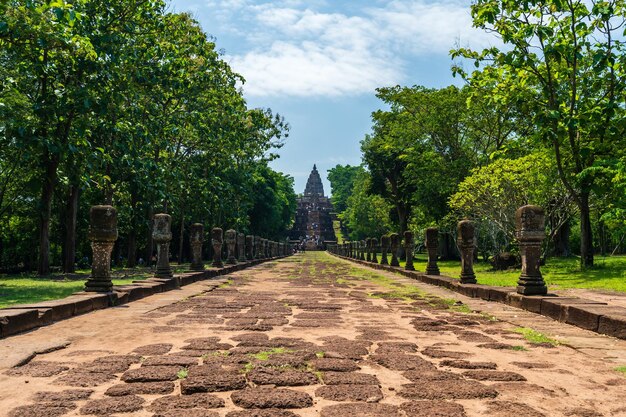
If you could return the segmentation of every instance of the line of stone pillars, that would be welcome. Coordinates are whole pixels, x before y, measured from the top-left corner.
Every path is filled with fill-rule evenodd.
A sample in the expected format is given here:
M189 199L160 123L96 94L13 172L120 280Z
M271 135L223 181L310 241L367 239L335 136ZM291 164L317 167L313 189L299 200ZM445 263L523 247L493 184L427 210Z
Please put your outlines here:
M232 229L225 232L220 228L216 227L211 230L211 243L213 251L212 267L221 268L224 264L233 265L243 262L286 256L293 253L293 249L288 242L278 242L251 235L247 236ZM117 210L111 206L93 206L90 210L90 224L88 236L91 242L93 254L92 272L85 285L85 291L92 292L112 292L111 269L111 253L118 236L117 225ZM172 238L171 227L171 216L167 214L155 214L154 219L152 236L157 248L157 258L155 278L170 279L174 277L169 261L169 246ZM190 242L192 257L190 271L203 271L205 267L202 258L202 250L204 239L204 228L202 224L197 223L190 226ZM222 260L223 244L226 243L226 261Z
M516 237L519 244L522 265L520 277L518 281L517 292L526 295L547 295L547 288L540 271L541 245L545 237L545 215L542 208L534 205L528 205L520 208L516 211ZM380 241L375 238L368 238L364 240L347 242L342 244L330 245L329 251L340 256L378 264L377 253L381 253L380 265L400 266L397 256L398 251L401 246L406 256L405 270L414 271L413 259L414 243L412 231L405 231L403 239L395 233L381 237ZM477 282L473 267L475 248L475 228L473 222L469 220L461 220L457 226L457 243L461 256L461 264L460 283L465 284L476 284ZM425 274L430 275L440 275L438 264L439 232L437 228L432 227L425 230L425 246L427 251L428 259Z

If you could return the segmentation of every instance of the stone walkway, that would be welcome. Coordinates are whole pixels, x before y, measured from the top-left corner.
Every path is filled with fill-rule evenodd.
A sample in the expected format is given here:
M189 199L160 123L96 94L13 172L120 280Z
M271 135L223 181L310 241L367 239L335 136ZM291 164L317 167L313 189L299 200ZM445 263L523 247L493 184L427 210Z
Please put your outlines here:
M242 271L216 281L201 282L112 309L98 311L0 341L0 414L14 417L51 416L183 416L188 417L393 416L626 416L626 377L612 369L626 363L626 343L569 326L504 305L497 305L417 283L390 273L369 270L321 253L306 253ZM561 336L563 345L532 344L512 330L521 325ZM472 309L490 313L468 313Z

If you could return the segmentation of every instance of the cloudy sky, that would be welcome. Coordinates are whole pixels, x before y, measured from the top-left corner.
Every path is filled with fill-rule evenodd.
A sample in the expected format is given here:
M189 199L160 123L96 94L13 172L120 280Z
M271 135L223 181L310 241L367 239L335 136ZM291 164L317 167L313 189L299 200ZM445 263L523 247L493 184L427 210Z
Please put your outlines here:
M326 171L337 164L360 164L360 142L370 128L370 114L382 105L374 96L376 87L398 85L420 85L438 87L461 82L451 76L449 50L458 45L479 48L491 45L495 40L488 35L472 28L469 10L470 0L365 0L355 1L333 0L289 0L267 1L237 0L172 0L172 10L190 12L215 39L227 62L247 80L243 88L250 107L268 107L285 117L291 127L290 136L280 152L281 158L271 164L275 169L292 175L296 181L296 192L303 192L308 175L315 162L325 181L325 190L328 195L331 190L325 176Z

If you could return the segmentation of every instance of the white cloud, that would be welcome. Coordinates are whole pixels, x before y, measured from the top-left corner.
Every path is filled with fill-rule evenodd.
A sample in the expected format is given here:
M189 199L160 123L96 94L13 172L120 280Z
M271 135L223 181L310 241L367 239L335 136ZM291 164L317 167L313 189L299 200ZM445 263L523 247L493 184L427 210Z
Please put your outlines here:
M401 0L378 2L381 6L363 8L358 15L324 11L333 6L324 6L325 2L286 0L260 3L252 0L208 0L208 4L232 27L236 26L249 48L247 52L228 57L231 64L247 81L243 88L248 96L334 96L370 93L378 86L406 82L404 69L413 57L444 56L458 43L478 48L486 46L494 40L484 33L471 27L469 0L446 0L438 3L425 0Z

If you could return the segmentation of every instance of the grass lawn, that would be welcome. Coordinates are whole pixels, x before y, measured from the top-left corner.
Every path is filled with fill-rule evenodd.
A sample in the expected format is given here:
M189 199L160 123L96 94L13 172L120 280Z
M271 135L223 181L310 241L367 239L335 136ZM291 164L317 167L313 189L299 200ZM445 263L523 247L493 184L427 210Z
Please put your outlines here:
M580 261L578 257L564 258L549 258L541 270L545 280L551 290L576 288L609 290L626 292L626 256L619 256L605 257L595 256L595 266L590 270L580 271ZM474 267L478 283L487 285L500 286L516 286L521 270L493 271L489 263L477 262ZM460 261L439 261L438 265L442 275L458 278L460 271ZM425 254L417 254L414 264L417 271L425 271L427 258ZM405 266L402 260L400 265Z
M90 274L90 270L80 270L73 274L54 274L48 277L39 277L35 274L0 275L0 308L6 307L17 304L23 304L63 298L83 290L85 282ZM130 284L135 280L147 279L153 276L153 272L146 268L125 269L115 268L112 272L114 285ZM188 269L188 265L181 265L173 264L172 269L177 273Z

